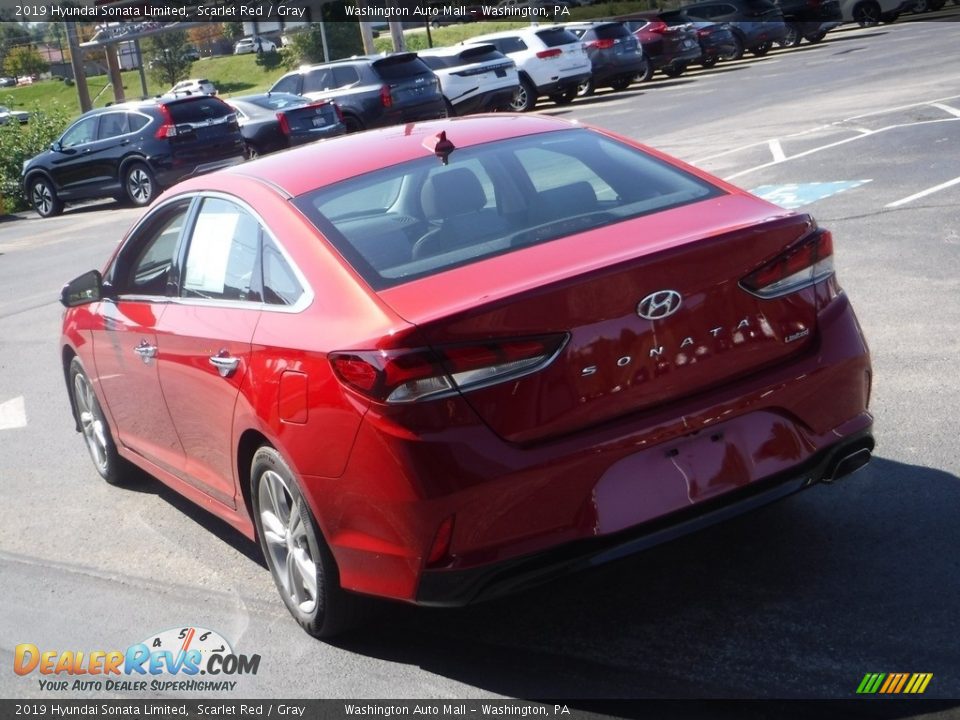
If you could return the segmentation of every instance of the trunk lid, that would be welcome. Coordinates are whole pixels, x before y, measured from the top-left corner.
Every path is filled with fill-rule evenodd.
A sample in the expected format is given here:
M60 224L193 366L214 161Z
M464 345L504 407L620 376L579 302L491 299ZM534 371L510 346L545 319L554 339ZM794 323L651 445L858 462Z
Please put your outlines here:
M741 288L738 281L811 230L813 224L807 215L784 215L759 199L734 194L563 238L381 291L380 297L406 320L419 326L419 343L432 345L567 332L569 339L553 363L538 373L464 393L464 397L496 434L509 441L524 443L544 440L693 396L778 363L806 348L813 339L816 319L816 295L812 288L774 299L760 299ZM638 314L638 305L651 294L670 290L679 295L679 306L665 318L646 319ZM658 309L646 306L640 309L654 317Z

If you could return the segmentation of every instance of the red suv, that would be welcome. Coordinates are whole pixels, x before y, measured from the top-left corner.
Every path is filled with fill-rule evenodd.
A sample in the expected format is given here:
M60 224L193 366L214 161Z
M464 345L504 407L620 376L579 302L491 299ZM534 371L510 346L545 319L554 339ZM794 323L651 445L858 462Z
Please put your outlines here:
M692 167L607 132L548 117L491 115L388 128L312 144L179 184L158 200L131 230L102 270L86 273L65 286L61 355L74 418L99 472L108 482L120 483L133 463L259 542L283 599L298 623L315 636L332 635L354 620L355 592L428 605L460 605L604 562L858 469L873 451L870 356L855 315L833 272L833 237L807 214L785 211Z

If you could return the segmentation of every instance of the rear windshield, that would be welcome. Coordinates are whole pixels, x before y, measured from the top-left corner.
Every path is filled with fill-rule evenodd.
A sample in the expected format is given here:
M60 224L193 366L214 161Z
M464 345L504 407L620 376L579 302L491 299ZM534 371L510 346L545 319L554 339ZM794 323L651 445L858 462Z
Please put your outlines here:
M573 34L564 28L554 28L550 29L542 30L536 33L539 38L549 47L554 47L579 42L578 38Z
M175 124L186 123L192 123L212 119L219 119L230 114L234 111L221 100L207 96L194 96L183 100L166 104Z
M305 214L375 291L530 246L723 194L720 189L645 153L586 129L572 129L489 143L453 151L446 167L431 155L315 190L295 199L294 204Z
M298 107L309 103L310 101L301 96L285 93L271 93L271 94L248 99L250 103L265 109L272 110L281 110L292 107Z
M431 69L445 69L461 67L467 65L495 60L502 60L506 57L492 45L482 45L484 46L469 47L454 55L419 55L420 59Z
M394 57L389 57L385 59L376 61L372 65L382 79L386 81L399 80L431 72L420 58L414 55L410 55L402 58Z
M601 40L608 39L613 39L625 37L629 37L630 33L624 25L620 23L611 23L603 25L597 26L595 30L596 37Z

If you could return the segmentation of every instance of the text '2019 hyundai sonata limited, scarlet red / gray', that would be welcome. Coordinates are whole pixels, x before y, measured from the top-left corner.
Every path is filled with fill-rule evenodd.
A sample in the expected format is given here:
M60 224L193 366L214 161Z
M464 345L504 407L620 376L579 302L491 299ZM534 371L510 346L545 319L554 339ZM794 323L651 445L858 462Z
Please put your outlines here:
M873 451L870 356L853 310L834 274L831 235L805 214L783 210L681 162L608 132L544 117L499 115L398 126L318 143L180 183L157 200L124 239L102 272L92 271L65 285L62 357L74 414L100 475L119 483L132 462L259 542L286 606L309 633L330 636L350 623L357 593L430 605L463 605L611 559L860 468Z

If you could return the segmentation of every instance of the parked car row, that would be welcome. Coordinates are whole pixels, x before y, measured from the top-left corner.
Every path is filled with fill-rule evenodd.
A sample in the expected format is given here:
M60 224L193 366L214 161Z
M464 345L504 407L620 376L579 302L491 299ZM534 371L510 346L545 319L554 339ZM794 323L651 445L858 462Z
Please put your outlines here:
M59 214L67 202L112 196L137 206L148 206L162 190L188 177L236 164L248 158L347 132L338 109L332 102L312 102L300 96L275 93L231 98L230 104L212 95L164 96L150 100L118 104L90 111L72 123L49 149L25 162L21 177L24 194L41 218Z

